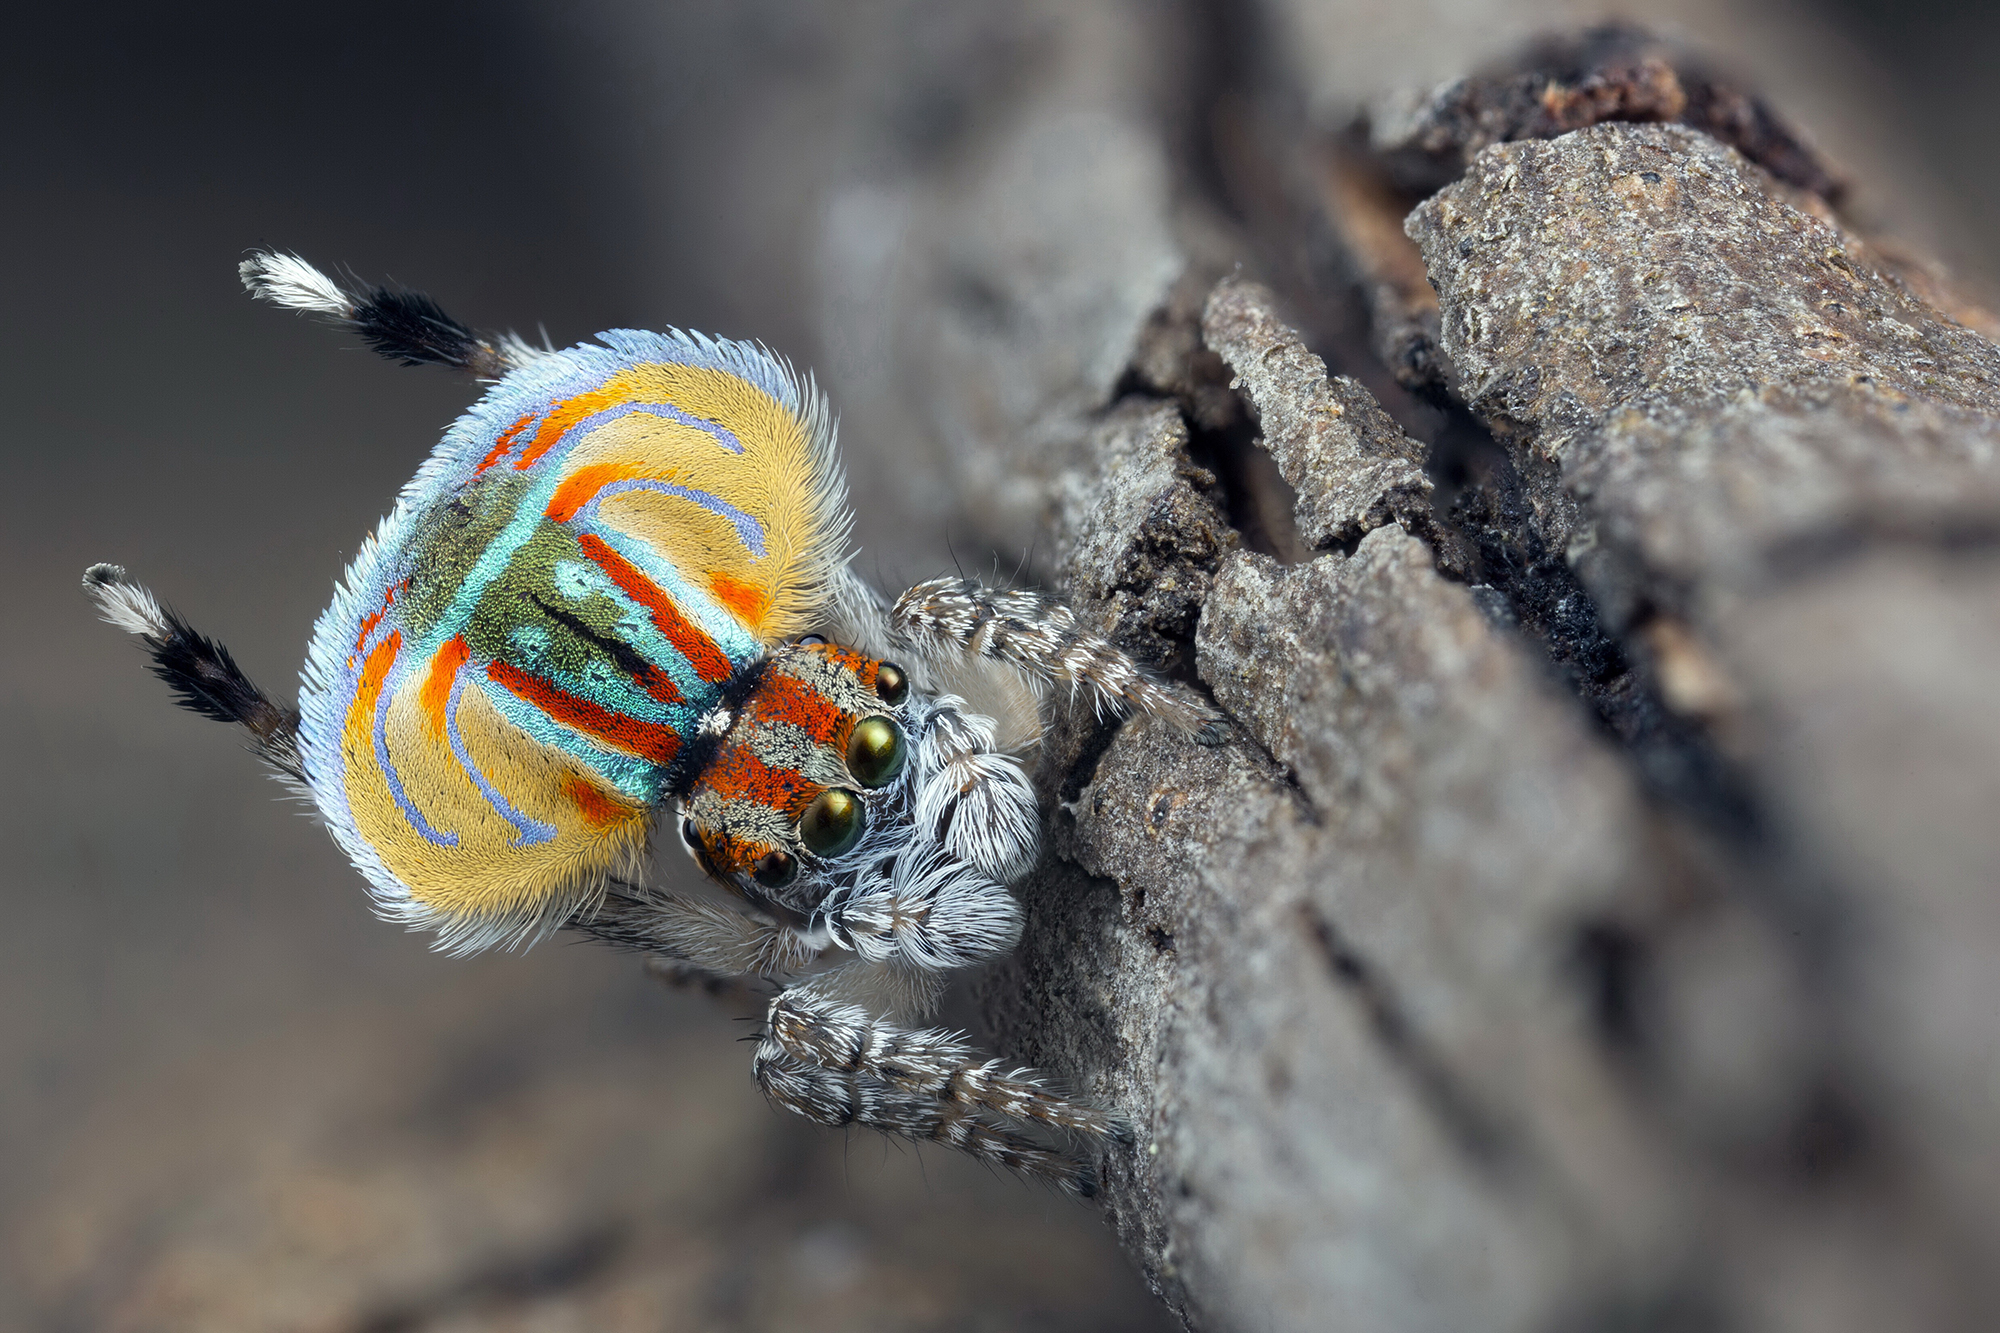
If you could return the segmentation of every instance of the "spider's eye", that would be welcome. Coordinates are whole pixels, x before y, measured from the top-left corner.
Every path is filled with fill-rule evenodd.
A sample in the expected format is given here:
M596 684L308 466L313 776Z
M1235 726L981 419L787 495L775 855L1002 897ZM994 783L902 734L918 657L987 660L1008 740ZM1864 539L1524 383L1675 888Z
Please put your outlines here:
M899 728L887 717L873 716L864 719L853 728L847 752L848 770L863 787L873 789L885 786L893 780L903 767L907 752Z
M826 644L828 640L823 636L818 634L807 634L796 640L797 646L817 646Z
M862 804L857 794L841 789L827 789L807 807L799 822L799 833L806 847L819 856L836 857L851 849L859 839L862 826Z
M884 702L893 706L899 704L906 697L908 690L908 679L903 669L893 663L883 662L878 665L874 685L875 691Z
M798 866L795 858L781 850L774 850L759 858L753 868L752 877L761 886L774 889L782 888L796 876Z
M697 827L691 818L684 818L680 826L680 834L686 847L691 850L698 850L700 846Z

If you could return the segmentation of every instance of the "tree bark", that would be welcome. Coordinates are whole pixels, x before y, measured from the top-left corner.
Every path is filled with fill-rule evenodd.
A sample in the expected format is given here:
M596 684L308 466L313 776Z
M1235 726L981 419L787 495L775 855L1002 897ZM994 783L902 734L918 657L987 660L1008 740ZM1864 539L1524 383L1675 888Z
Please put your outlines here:
M1043 750L1049 853L1027 886L1028 937L980 991L997 1042L1135 1116L1139 1145L1107 1162L1106 1213L1160 1296L1191 1329L1976 1328L2000 1317L2000 709L1988 684L2000 652L2000 358L1983 315L1915 260L1842 221L1846 181L1750 91L1640 33L1577 33L1516 52L1467 50L1462 80L1338 116L1311 77L1312 6L1269 3L1229 30L1229 65L1191 116L1171 94L1208 38L1091 3L1044 15L1060 58L963 152L853 193L832 218L894 220L895 254L830 297L828 325L867 343L874 392L935 432L943 470L989 532L1040 531L1049 574L1087 619L1230 713L1234 740L1207 750L1150 722L1063 718ZM833 267L855 273L869 230L828 231Z

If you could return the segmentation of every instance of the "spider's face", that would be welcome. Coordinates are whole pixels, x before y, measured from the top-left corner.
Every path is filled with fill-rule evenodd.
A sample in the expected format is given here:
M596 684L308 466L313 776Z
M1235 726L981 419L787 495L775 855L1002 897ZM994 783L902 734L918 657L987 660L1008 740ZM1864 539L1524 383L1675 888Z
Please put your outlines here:
M928 967L951 966L1010 947L1019 933L1019 912L1011 897L990 891L1022 876L1036 859L1039 827L1035 794L1016 760L994 752L992 725L949 698L914 691L900 668L830 644L793 644L771 656L755 688L721 724L720 742L683 804L682 837L707 872L751 901L826 928L830 941L870 957L905 952ZM911 917L912 902L924 903L922 919ZM891 900L902 904L893 920L887 910Z

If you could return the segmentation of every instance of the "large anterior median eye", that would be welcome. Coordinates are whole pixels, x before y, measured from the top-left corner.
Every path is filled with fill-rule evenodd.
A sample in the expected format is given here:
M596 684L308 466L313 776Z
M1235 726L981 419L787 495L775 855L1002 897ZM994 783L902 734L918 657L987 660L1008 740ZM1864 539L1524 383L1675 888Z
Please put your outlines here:
M859 797L853 792L835 788L826 790L807 807L799 822L800 837L808 849L822 857L836 857L851 849L859 839L862 829L862 805Z
M885 786L895 778L904 765L907 750L898 727L887 717L873 716L864 719L853 728L846 756L848 770L863 787L873 789Z

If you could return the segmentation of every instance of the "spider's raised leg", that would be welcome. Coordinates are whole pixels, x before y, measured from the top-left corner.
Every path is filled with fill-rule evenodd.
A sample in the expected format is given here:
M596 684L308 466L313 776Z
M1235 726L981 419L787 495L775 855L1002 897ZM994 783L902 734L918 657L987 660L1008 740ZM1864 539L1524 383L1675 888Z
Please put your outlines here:
M1043 1179L1086 1198L1097 1191L1097 1173L1090 1156L1082 1150L1039 1142L1013 1126L1044 1126L1084 1145L1132 1142L1131 1129L1116 1116L1050 1091L1033 1071L1007 1068L976 1051L958 1034L904 1026L835 997L844 978L830 973L775 997L755 1060L756 1079L774 1102L822 1124L858 1124L915 1140L937 1142Z
M940 578L917 585L898 598L890 612L890 627L897 636L940 661L954 654L1003 662L1037 681L1068 685L1072 691L1084 691L1099 710L1123 712L1129 708L1151 715L1210 744L1222 740L1226 723L1221 715L1194 695L1161 682L1105 638L1082 627L1073 611L1049 595L1027 590L994 589L968 579Z
M149 590L130 579L122 566L101 563L89 567L82 582L106 621L141 638L152 658L154 672L174 690L178 704L215 720L241 725L250 733L255 751L278 771L296 782L305 780L298 746L300 715L296 708L278 704L247 678L224 646L193 629L174 612L162 606Z
M252 295L285 308L317 314L354 331L378 354L404 365L438 364L464 370L481 379L495 380L548 354L511 334L481 334L458 322L423 293L387 287L342 283L296 256L273 251L256 251L238 266L241 279Z

